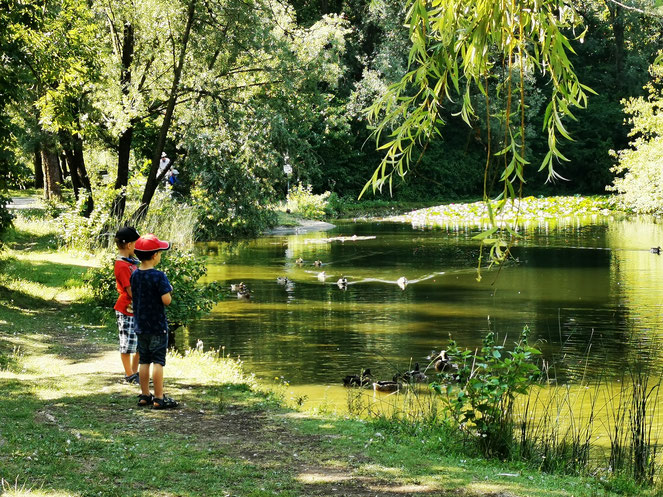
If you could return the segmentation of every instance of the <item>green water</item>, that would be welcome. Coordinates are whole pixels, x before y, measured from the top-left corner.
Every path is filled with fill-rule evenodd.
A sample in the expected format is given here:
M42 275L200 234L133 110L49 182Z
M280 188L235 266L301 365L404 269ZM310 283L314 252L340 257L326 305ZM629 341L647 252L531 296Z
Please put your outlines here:
M294 386L306 387L306 395L334 396L344 376L369 367L377 379L387 379L418 361L424 366L427 353L446 345L450 333L460 346L472 348L480 345L482 336L491 329L510 344L527 324L559 380L573 382L607 372L620 373L628 364L658 364L658 345L662 328L663 256L650 253L649 248L663 243L662 226L652 219L593 218L588 220L568 219L527 227L512 252L518 260L499 269L484 270L481 282L476 281L476 265L479 252L478 242L471 239L479 230L460 226L418 231L408 225L389 223L345 223L330 231L282 236L268 236L234 245L209 243L198 248L209 260L209 277L228 285L243 281L251 291L251 300L238 299L229 289L228 297L216 307L210 316L197 322L178 338L180 345L194 345L199 338L208 347L225 347L225 352L243 359L246 370L263 379L282 378ZM359 240L328 241L324 238L357 235ZM344 275L349 280L347 290L340 289L335 282ZM402 275L411 282L403 290L395 283ZM277 284L278 276L287 276L291 284ZM316 275L324 269L328 277L323 283ZM317 258L324 263L320 269L312 264ZM294 263L299 256L305 261L300 265Z

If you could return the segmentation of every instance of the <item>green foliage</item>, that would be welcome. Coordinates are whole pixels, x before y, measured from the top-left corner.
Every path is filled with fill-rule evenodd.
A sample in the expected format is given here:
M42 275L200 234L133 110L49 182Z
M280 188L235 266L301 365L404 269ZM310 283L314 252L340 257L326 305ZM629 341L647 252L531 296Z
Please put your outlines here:
M528 345L529 328L525 326L514 349L509 351L502 345L496 343L494 333L490 332L485 336L481 350L461 350L455 342L451 339L447 352L451 361L458 364L459 370L442 374L442 382L432 384L432 388L441 395L449 409L450 415L462 430L477 437L484 456L507 458L513 449L514 424L513 409L516 396L527 393L529 389L539 378L540 370L534 361L541 351Z
M318 195L312 193L312 185L303 186L301 182L296 185L293 185L290 189L287 196L287 207L292 213L308 219L322 219L328 211L328 203L331 193L328 191Z
M167 309L168 323L173 327L187 324L201 317L211 310L213 306L224 297L220 285L216 282L203 283L199 281L204 277L207 271L204 260L196 257L193 253L174 248L169 251L165 252L157 269L166 273L173 287L173 299L171 305ZM99 308L107 310L113 307L117 298L117 293L114 274L114 267L115 255L110 254L104 257L101 265L97 268L90 269L86 275L86 280L90 288L95 303Z
M619 204L626 209L639 213L663 214L663 139L663 114L661 107L663 100L663 92L660 85L663 80L663 66L655 64L652 68L653 82L647 86L649 97L630 98L624 102L626 112L631 116L630 121L632 128L630 135L633 139L629 148L619 151L617 155L619 162L612 170L616 176L609 190L617 192Z
M546 197L527 197L506 203L503 207L499 218L500 222L511 223L522 225L533 222L538 224L542 221L551 222L555 220L577 216L589 216L598 214L607 215L614 207L614 203L609 196L584 197L576 194L575 196ZM496 201L488 202L479 201L464 203L452 203L424 208L401 215L398 220L405 221L418 226L443 226L448 223L456 224L460 223L477 226L483 226L490 222L490 205L495 211Z
M505 58L507 77L500 89L509 95L509 106L504 110L509 115L511 99L523 99L525 72L535 71L548 72L553 87L542 125L548 134L549 152L540 166L548 170L549 177L554 177L553 158L565 160L557 148L558 135L570 138L562 122L564 116L573 117L571 107L585 107L588 88L578 81L566 53L574 51L562 30L574 26L578 21L571 3L554 1L510 3L498 0L477 4L472 8L465 8L460 0L447 0L433 7L421 0L409 0L408 22L412 44L409 57L409 72L367 111L378 123L374 132L379 141L385 131L391 138L379 148L386 150L386 156L370 182L375 190L390 181L394 172L404 176L417 143L422 143L438 132L442 124L440 113L446 99L453 100L457 96L463 100L460 116L469 126L477 117L471 91L474 86L488 98L486 83L497 68L496 56ZM523 180L522 169L527 162L524 157L524 124L518 119L520 129L510 130L508 140L498 153L508 157L502 179L507 186L517 179ZM521 101L518 112L524 112L525 102ZM511 124L508 118L505 124L510 128Z
M484 120L487 132L484 198L489 199L490 182L497 180L502 186L495 215L499 213L507 198L516 199L525 180L524 169L531 162L526 159L526 93L535 74L546 77L551 84L542 127L547 135L547 151L539 170L546 170L550 180L558 177L553 166L557 160L567 160L558 149L559 137L571 139L562 118L574 118L573 109L585 107L590 89L579 81L568 56L573 49L565 32L577 26L579 20L571 2L554 0L510 2L497 0L476 3L469 7L464 0L446 0L432 4L423 0L409 0L406 23L409 27L411 44L407 73L387 90L366 112L375 125L374 132L380 150L385 150L385 156L364 189L381 190L387 183L391 191L394 175L405 176L435 136L441 136L446 116L443 112L448 102L461 102L458 114L468 126L475 128L477 121ZM517 236L509 226L501 227L491 212L492 237L481 237L482 245L490 245L492 260L500 261L508 254L507 239ZM493 142L492 119L497 119L500 138Z
M232 237L253 236L275 223L276 215L267 208L267 203L263 201L272 197L273 193L269 185L256 176L250 174L250 170L234 163L225 169L211 168L198 170L202 180L199 186L192 189L191 194L192 203L198 214L199 223L197 233L201 239L212 240L227 239Z

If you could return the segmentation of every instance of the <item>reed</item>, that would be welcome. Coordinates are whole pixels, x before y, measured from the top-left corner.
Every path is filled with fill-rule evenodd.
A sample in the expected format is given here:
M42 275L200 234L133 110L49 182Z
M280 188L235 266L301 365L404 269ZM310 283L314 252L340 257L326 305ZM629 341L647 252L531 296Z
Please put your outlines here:
M447 352L452 358L460 359L455 384L451 379L452 375L442 376L429 385L431 391L409 384L399 392L372 403L366 401L367 396L348 392L350 412L371 416L380 423L397 425L402 430L420 430L441 433L447 438L443 445L461 446L468 452L480 452L485 456L524 462L546 472L579 475L603 475L605 481L621 488L650 487L660 479L657 463L659 434L657 428L659 397L662 379L654 371L636 367L623 372L619 378L606 372L589 381L584 374L573 384L560 384L553 373L558 366L541 362L539 382L534 381L533 370L526 366L537 353L523 341L510 353L488 336L481 351L461 351L452 343ZM518 374L509 376L514 370L513 358L521 361ZM516 355L526 350L530 355ZM588 360L591 347L586 350Z

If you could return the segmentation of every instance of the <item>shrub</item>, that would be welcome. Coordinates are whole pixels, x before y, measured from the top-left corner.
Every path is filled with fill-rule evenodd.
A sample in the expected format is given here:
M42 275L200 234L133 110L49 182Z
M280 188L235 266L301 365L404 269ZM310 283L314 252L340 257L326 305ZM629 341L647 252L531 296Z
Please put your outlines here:
M293 214L297 214L305 218L316 219L322 219L325 215L325 209L331 194L329 191L319 195L313 194L311 185L303 186L301 182L296 185L293 185L290 189L287 196L287 207Z
M447 353L450 360L458 363L458 369L442 374L442 381L431 384L434 390L442 394L452 418L463 431L477 437L484 456L506 458L510 456L514 447L514 423L513 408L516 395L528 393L529 388L539 379L540 371L533 359L540 354L539 350L528 345L529 328L525 326L513 351L506 351L503 345L497 345L493 331L484 337L482 349L476 351L468 350L460 350L455 342L451 339Z
M217 282L201 283L200 281L207 271L204 260L197 258L190 252L171 249L162 259L158 269L165 272L174 289L172 303L167 309L167 315L169 323L172 329L187 324L209 312L215 304L223 298L221 287ZM110 311L114 305L117 298L114 273L114 255L108 254L104 259L100 267L91 269L86 276L86 280L90 287L96 306Z

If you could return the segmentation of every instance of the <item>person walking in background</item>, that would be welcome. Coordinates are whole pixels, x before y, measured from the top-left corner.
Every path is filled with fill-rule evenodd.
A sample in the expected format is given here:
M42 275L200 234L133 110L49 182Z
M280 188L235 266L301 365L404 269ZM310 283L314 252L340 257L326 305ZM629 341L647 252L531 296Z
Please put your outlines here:
M164 175L163 176L163 180L167 186L168 183L168 177L165 173L169 169L171 161L167 156L165 152L162 152L160 161L157 173L157 177Z
M118 327L120 355L125 374L124 380L129 383L139 384L138 366L139 362L139 355L137 351L137 338L134 328L134 317L132 305L132 292L130 284L130 276L137 268L138 260L136 260L134 252L135 244L140 235L135 228L126 226L119 229L115 236L115 241L118 251L118 255L115 261L114 270L117 291L119 295L114 307Z
M139 375L141 391L138 406L151 406L155 409L174 408L179 404L163 393L163 369L166 363L166 356L168 341L168 325L164 308L172 303L171 293L173 289L165 273L154 268L161 262L161 252L170 249L170 242L160 240L152 233L139 238L135 245L135 254L141 262L140 266L131 276L131 287L133 296L136 334L138 338L138 351L140 355ZM149 391L150 367L152 365L152 379L154 390L154 395Z

